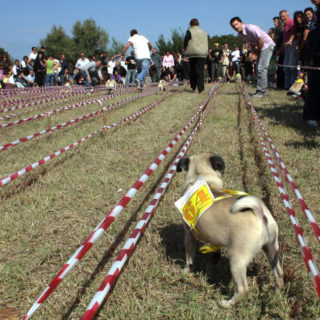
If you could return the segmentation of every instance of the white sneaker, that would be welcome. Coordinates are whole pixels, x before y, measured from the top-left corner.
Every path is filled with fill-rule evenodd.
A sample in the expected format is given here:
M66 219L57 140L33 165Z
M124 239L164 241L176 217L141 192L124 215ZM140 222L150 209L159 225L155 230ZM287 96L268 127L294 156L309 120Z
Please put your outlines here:
M262 92L257 92L251 96L254 98L262 98L268 95L265 91L264 93Z

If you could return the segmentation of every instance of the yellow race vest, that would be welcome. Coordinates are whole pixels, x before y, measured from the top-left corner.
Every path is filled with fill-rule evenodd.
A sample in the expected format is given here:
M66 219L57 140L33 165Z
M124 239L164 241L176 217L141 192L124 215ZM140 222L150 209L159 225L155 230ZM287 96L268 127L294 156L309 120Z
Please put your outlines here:
M246 193L239 191L228 189L222 189L223 193L224 192L228 194L215 198L210 189L210 188L204 179L199 178L196 182L180 199L175 202L175 205L178 209L181 214L183 219L187 224L190 228L196 231L196 226L197 222L203 213L211 207L214 203L218 201L229 197L233 195L248 195ZM216 246L209 243L199 248L200 252L205 253L214 252L220 249L220 246Z

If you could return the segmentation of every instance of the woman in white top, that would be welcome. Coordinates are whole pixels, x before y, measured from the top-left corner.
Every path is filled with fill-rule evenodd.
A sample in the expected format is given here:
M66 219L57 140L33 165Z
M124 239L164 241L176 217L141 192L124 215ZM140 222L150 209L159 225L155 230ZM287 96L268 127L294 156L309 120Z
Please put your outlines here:
M238 46L235 46L233 51L232 51L230 55L231 55L231 60L236 68L237 73L240 73L240 51Z

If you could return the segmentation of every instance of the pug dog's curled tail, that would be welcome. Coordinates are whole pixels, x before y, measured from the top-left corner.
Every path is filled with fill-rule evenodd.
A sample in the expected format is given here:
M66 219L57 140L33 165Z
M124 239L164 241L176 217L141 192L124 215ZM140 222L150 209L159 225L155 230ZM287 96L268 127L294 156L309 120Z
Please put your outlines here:
M267 219L264 213L263 209L264 205L262 201L256 197L252 196L244 196L246 197L241 197L241 198L234 202L230 209L232 214L237 214L242 212L240 211L248 210L252 210L256 217L260 219L263 223L267 224Z

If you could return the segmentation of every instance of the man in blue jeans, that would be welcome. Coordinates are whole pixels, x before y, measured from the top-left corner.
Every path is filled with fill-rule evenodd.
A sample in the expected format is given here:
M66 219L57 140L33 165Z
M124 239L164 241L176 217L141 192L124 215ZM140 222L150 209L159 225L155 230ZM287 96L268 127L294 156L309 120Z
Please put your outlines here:
M258 26L250 24L243 24L242 20L238 17L235 17L230 20L230 24L235 31L237 31L239 36L246 41L251 45L253 54L252 55L253 60L256 56L258 60L257 63L257 88L256 92L252 97L259 98L263 97L267 95L268 79L268 68L275 44L274 42L268 34L262 30Z
M152 50L152 45L146 37L139 35L136 29L132 29L130 32L130 37L127 43L121 51L121 55L124 55L127 50L131 45L133 48L137 66L137 72L136 83L139 90L142 92L143 82L147 74L151 59L150 54L151 48Z

